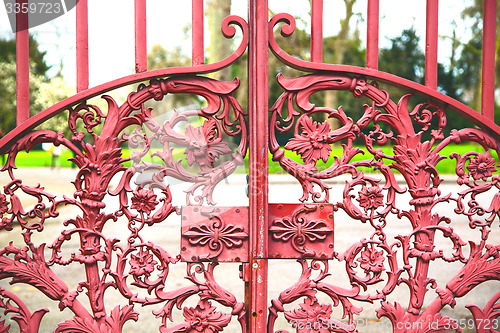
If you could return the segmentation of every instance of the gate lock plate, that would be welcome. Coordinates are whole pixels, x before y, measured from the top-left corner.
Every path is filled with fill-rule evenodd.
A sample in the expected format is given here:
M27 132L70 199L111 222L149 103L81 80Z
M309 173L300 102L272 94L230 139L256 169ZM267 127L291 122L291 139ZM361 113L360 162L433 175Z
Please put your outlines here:
M268 249L268 254L269 258L290 258L297 259L301 258L328 259L333 258L334 236L333 205L329 204L269 204Z
M181 259L187 262L208 261L231 262L249 262L249 210L247 206L233 207L210 207L184 206L182 210L181 241ZM268 247L268 259L333 259L334 235L333 205L329 204L269 204Z

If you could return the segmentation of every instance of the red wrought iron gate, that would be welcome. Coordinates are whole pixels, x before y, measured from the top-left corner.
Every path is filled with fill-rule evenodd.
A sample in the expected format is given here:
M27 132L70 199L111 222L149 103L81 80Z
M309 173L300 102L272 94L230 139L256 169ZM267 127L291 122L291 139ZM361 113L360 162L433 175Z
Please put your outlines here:
M293 16L281 13L269 18L266 0L250 0L248 19L229 15L222 24L222 34L233 38L238 25L242 35L239 46L228 58L212 64L203 64L203 0L193 0L193 66L146 71L145 1L136 0L136 74L88 89L87 21L86 0L77 4L77 37L78 93L29 119L23 101L26 81L18 80L18 127L0 140L0 151L9 155L2 171L7 179L0 195L1 230L14 240L0 250L0 306L3 310L0 331L38 332L48 322L56 332L119 332L157 326L161 332L217 332L221 331L268 332L284 329L300 332L363 332L392 330L396 332L499 331L500 238L496 227L500 214L500 179L497 172L500 129L493 121L494 67L496 1L485 0L482 115L437 90L437 1L427 0L427 38L425 86L378 70L378 0L368 0L368 36L366 68L321 62L322 1L312 0L311 61L298 60L281 49L273 32L277 26L286 37L296 29ZM41 142L65 147L72 152L75 166L72 194L58 196L45 188L47 179L32 179L16 167L16 158L22 150L28 152ZM248 204L223 206L216 203L225 181L244 165L248 154ZM240 79L224 82L202 76L230 65L248 52L248 106L242 106L234 94L240 89ZM312 96L329 89L362 100L362 115L353 120L348 109L311 104ZM309 74L276 78L283 93L269 106L268 65L269 50L285 65ZM165 99L181 94L199 97L205 104L201 108L172 110L162 122L155 108ZM39 124L67 110L68 133L36 129ZM139 82L122 103L109 96L103 96L106 106L100 106L90 98ZM446 131L446 115L453 112L463 115L476 126ZM269 162L296 179L284 186L270 185ZM227 284L228 272L216 266L240 266L242 292L236 292ZM270 203L269 187L281 189L280 199L294 185L303 191L297 198ZM41 308L17 286L27 285L59 308ZM444 148L466 142L476 142L477 150L444 155ZM20 79L24 72L23 43L28 31L18 31ZM437 165L452 162L456 177L439 175ZM381 85L401 87L412 94L392 97ZM136 326L142 307L155 316ZM182 196L172 191L176 180L187 185ZM44 319L59 311L62 317L54 322ZM462 303L479 289L473 304ZM175 272L177 266L187 270L183 278ZM267 281L277 277L279 281L271 289ZM333 151L332 145L342 145L340 154ZM273 262L280 262L278 269L270 273ZM332 127L327 119L335 119L339 128ZM170 239L178 239L177 247L171 247ZM288 133L285 144L278 138Z

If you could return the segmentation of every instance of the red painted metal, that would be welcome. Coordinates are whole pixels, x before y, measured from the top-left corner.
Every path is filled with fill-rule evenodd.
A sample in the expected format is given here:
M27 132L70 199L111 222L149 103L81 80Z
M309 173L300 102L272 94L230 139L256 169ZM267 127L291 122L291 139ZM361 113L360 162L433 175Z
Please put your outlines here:
M485 116L488 120L494 121L495 105L495 73L496 33L497 7L497 0L484 0L483 27L483 43L482 66L482 79L481 102L481 114Z
M366 63L367 68L378 70L379 36L379 0L368 0L367 17L367 40Z
M29 105L29 42L28 19L28 14L20 11L16 15L16 90L17 112L16 121L17 119L17 125L19 125L28 119L30 106ZM23 4L28 5L28 0L16 0L16 4L23 8Z
M333 205L323 204L269 204L269 225L268 254L269 258L296 259L333 259L334 239Z
M105 291L112 285L133 304L146 305L164 303L164 308L156 314L162 318L162 331L217 328L225 327L232 317L216 311L209 299L231 308L245 332L245 311L242 303L237 301L233 295L218 285L213 276L214 262L208 264L194 263L188 265L188 278L194 286L170 292L164 290L169 268L178 261L159 246L143 239L143 230L163 221L177 209L170 203L172 198L169 188L163 181L167 175L193 183L186 197L186 203L193 196L196 204L213 203L211 197L214 186L228 175L241 163L246 152L246 127L242 109L230 94L237 88L239 81L221 82L201 77L178 78L152 81L129 95L126 102L120 106L107 95L108 109L106 114L96 106L83 103L71 109L68 124L72 132L71 139L65 138L63 134L45 130L31 132L9 150L9 156L4 169L12 178L0 198L1 211L8 214L0 224L3 230L12 230L14 221L18 221L24 231L26 247L7 246L0 251L0 278L13 278L14 282L26 283L38 289L52 300L59 301L61 310L68 307L76 317L58 325L57 331L89 329L96 326L103 330L119 330L127 320L138 320L132 305L116 308L108 313L104 304ZM43 142L51 142L57 145L63 145L75 154L74 162L80 169L74 182L75 190L74 199L66 197L59 200L39 187L27 185L14 177L15 160L18 152L23 149L27 150ZM167 94L194 94L207 99L208 105L203 110L186 112L181 115L175 112L169 120L161 125L152 118L150 109L143 107L148 100L160 100ZM43 231L45 222L58 216L58 205L78 206L82 214L66 220L69 229L61 231L50 246L51 259L45 260L42 246L35 245L31 237L32 233ZM49 268L55 265L78 263L85 267L86 279L78 290L72 291ZM186 322L167 329L167 319L171 318L172 307L195 295L200 295L197 308L184 308ZM129 235L125 244L102 233L105 225L116 221L120 216L128 220ZM183 145L187 163L198 166L198 171L193 173L181 167L181 161L173 161L171 144ZM118 135L128 127L136 128L127 138L131 147L137 149L129 159L121 157L121 145L125 138ZM59 255L65 244L73 238L80 238L80 253L72 253L67 259ZM26 321L31 329L37 328L44 313L36 316L20 312L23 303L19 303L19 317ZM23 207L18 197L19 191L39 199L39 203L29 210ZM119 210L109 214L102 211L107 205L102 199L113 195L119 200ZM184 132L178 132L178 124L188 121L189 117L201 117L206 120L200 127L186 126ZM219 140L222 133L234 137L240 136L240 144L234 151ZM76 299L82 291L85 287L92 311L86 311ZM129 276L133 277L132 285L150 293L155 289L155 295L143 298L130 290ZM154 172L155 176L130 184L134 174ZM232 158L218 166L206 165L224 154ZM159 157L161 164L143 162L142 158L146 155ZM119 184L112 190L107 190L111 179L116 176L120 178ZM80 121L93 142L86 142L84 133L77 130ZM149 136L135 127L144 124L149 130ZM94 131L99 124L103 124L99 135ZM205 276L205 283L196 276L201 273ZM209 318L209 322L200 322L195 319ZM128 168L124 166L127 161L133 165ZM100 264L104 264L105 270L98 269Z
M204 62L204 15L203 0L192 0L192 57L192 65L202 65Z
M135 65L135 69L136 73L147 71L147 42L146 19L146 0L135 0L134 4L135 4Z
M13 144L17 141L24 135L24 131L33 129L48 119L64 111L69 107L74 107L80 102L124 86L148 80L166 77L167 76L183 74L204 74L216 71L228 66L242 56L248 45L248 26L246 22L243 18L232 15L225 18L221 27L223 35L227 38L232 38L236 33L236 29L230 25L236 25L240 27L243 33L241 41L237 49L230 55L226 58L218 62L209 64L189 67L172 67L134 74L120 78L80 92L54 105L30 118L20 127L16 128L0 139L0 153L5 153L7 147Z
M126 76L88 89L66 99L29 118L21 127L17 127L0 139L0 153L5 153L7 147L13 144L22 137L25 130L32 130L46 120L62 112L68 108L76 105L83 100L102 95L102 94L127 85L152 79L181 74L209 73L223 68L240 57L246 49L248 32L246 23L240 18L233 16L224 22L239 25L244 33L243 39L236 51L227 58L216 63L190 67L175 67L150 71ZM452 111L467 119L472 123L485 131L496 139L500 140L500 127L491 120L457 100L415 82L384 72L353 66L309 63L309 68L300 67L307 64L285 53L276 46L278 50L273 51L278 57L285 56L282 60L286 62L291 59L301 65L294 64L290 66L310 72L314 70L349 73L354 76L358 75L374 81L393 85L433 101L438 104L445 105ZM229 30L229 26L226 31L229 36L234 36L235 30ZM272 46L276 42L270 42Z
M426 19L426 39L425 58L426 56L425 65L425 85L432 89L437 89L437 69L438 61L437 57L438 53L438 16L439 0L427 0Z
M268 155L267 151L268 141L268 60L268 0L250 0L249 5L249 75L249 138L251 147L249 157L249 194L250 216L250 280L246 290L250 316L249 321L249 331L254 332L261 332L265 331L267 319L268 241L267 229L268 225Z
M76 55L77 77L76 88L77 86L77 92L83 91L89 88L89 68L88 33L88 0L79 0L76 5Z
M281 311L291 325L321 321L338 328L344 324L349 332L356 328L355 316L360 312L350 301L371 302L384 299L402 280L410 290L410 299L406 313L399 303L391 304L383 300L376 316L387 317L395 328L401 321L413 325L423 325L435 321L439 327L452 320L438 313L446 305L454 306L457 298L462 297L481 282L500 279L500 264L497 245L486 243L491 223L497 215L497 204L495 198L489 208L477 206L474 197L495 187L496 162L489 153L470 152L462 156L456 153L450 156L457 160L457 183L468 188L456 196L442 195L438 187L441 181L435 167L444 157L439 154L444 147L463 141L480 143L485 149L500 150L500 144L484 132L472 129L454 130L449 137L442 132L446 124L445 109L431 102L417 105L413 110L407 108L410 95L403 96L398 104L392 102L388 93L360 78L331 73L327 74L315 74L289 79L279 76L278 81L285 91L272 108L270 142L270 150L275 160L302 184L303 194L301 201L329 202L329 187L324 180L350 173L351 180L345 182L343 200L333 205L335 210L343 210L354 220L370 223L374 230L369 239L364 238L342 254L335 253L336 259L346 264L352 287L347 290L323 281L328 274L328 261L301 261L303 272L297 283L284 290L271 306L268 331L274 331L274 323ZM354 97L366 97L372 101L371 105L365 105L365 114L357 122L349 118L340 106L337 110L309 104L310 95L325 90L339 90L350 91ZM482 228L483 240L479 243L470 242L471 254L467 258L463 252L467 244L449 227L441 224L451 220L432 211L438 202L456 202L455 212L468 218L471 226ZM445 289L436 289L438 295L428 308L423 309L424 299L428 295L429 263L436 260L465 263L464 268L451 278ZM414 230L407 235L398 235L394 244L389 243L385 228L387 218L392 214L408 220ZM347 323L331 318L332 308L330 304L320 304L315 295L319 292L328 295L336 307L340 299ZM344 152L327 169L319 170L316 163L330 159L330 144L343 143ZM438 232L452 242L454 251L449 257L435 247L435 238ZM339 129L331 130L327 121L316 123L310 117L317 113L324 113L330 118L335 118L342 124ZM363 160L353 159L363 151L353 145L354 138L363 138L366 150L375 158ZM294 135L282 149L277 142L275 132L293 131ZM405 192L411 194L410 209L399 208L394 199ZM379 185L380 180L359 171L361 167L380 171L385 181L384 186ZM285 157L284 150L293 150L302 157L303 164ZM300 309L285 311L283 306L305 297ZM430 141L422 140L423 134L429 130L433 118L439 126L432 130ZM378 147L388 141L393 141L393 153L387 154ZM393 171L397 171L404 177L407 189L399 186ZM403 251L403 267L396 260L396 243ZM376 293L366 292L366 286L382 283ZM377 126L366 135L364 131L373 121ZM391 132L382 131L379 124L390 125ZM388 272L389 279L381 279L381 272ZM312 280L311 273L318 270L318 277ZM485 220L478 217L486 213L491 215ZM361 272L356 267L361 268L366 276L357 276ZM486 317L491 318L491 305L488 306L489 313ZM393 161L386 164L383 159Z
M279 14L268 20L267 0L250 1L248 25L241 17L231 16L223 20L222 31L227 38L235 35L234 23L242 28L244 38L234 53L219 63L138 73L79 93L33 117L0 140L0 151L9 154L3 170L9 179L0 192L0 231L22 233L22 238L0 248L0 280L28 285L73 314L56 326L55 331L121 332L128 321L138 321L138 307L154 308L151 313L161 319L160 332L218 332L239 329L243 332L274 332L286 321L295 332L363 332L358 320L368 312L359 305L375 304L372 317L387 318L394 332L406 332L402 327L418 327L412 331L461 331L461 322L444 314L444 307L457 307L457 301L487 281L500 281L500 248L495 227L500 217L500 179L498 168L500 128L489 119L436 91L429 83L424 86L376 70L376 43L370 42L368 68L318 63L316 50L311 62L293 58L282 50L272 31L280 21L284 37L293 33L295 22L289 14ZM41 186L17 178L16 155L47 142L70 149L76 169L72 195L55 196ZM21 332L37 332L48 309L33 309L3 284L0 288L0 332L17 323ZM243 163L249 150L249 206L221 207L215 203L214 190ZM268 154L284 171L294 177L302 189L301 203L268 203ZM196 75L221 70L243 55L248 46L248 109L238 103L239 79L223 82ZM268 297L268 266L271 259L296 258L301 271L299 278ZM279 73L277 80L283 92L270 109L268 103L268 46L282 63L312 74L288 78ZM494 291L483 306L465 305L478 332L491 332L498 321L500 294ZM355 117L347 107L311 104L312 96L328 90L364 100L363 114ZM160 122L154 117L157 104L177 93L206 101L203 107L169 112ZM240 276L245 284L245 300L238 299L215 271L220 262L241 262ZM180 220L180 249L169 249L149 239L156 226L173 225ZM133 90L122 105L106 95L107 111L87 102L90 97L148 79ZM36 125L67 109L69 133L33 129ZM335 214L353 226L353 242L344 249L336 247ZM450 110L471 119L478 127L445 130ZM456 191L450 193L438 171L439 163L454 163ZM478 143L483 149L446 156L443 148L464 142ZM75 266L86 272L79 282L68 284L57 273ZM437 281L430 266L454 267L444 283ZM62 215L65 221L58 233L48 235L48 246L37 237L59 222ZM188 184L181 199L172 195L171 179ZM392 97L378 82L406 89L410 94ZM186 268L185 285L179 285L173 267ZM108 302L111 288L124 298L122 303ZM465 235L453 228L459 220L469 227ZM408 294L407 303L395 297L397 290ZM122 224L121 240L110 227ZM193 2L193 16L200 13L200 2ZM413 103L412 92L428 101ZM36 204L27 206L21 198L32 197ZM333 153L332 145L342 145L342 153ZM131 150L130 158L123 155L125 143ZM392 230L392 220L405 227ZM331 189L332 180L340 180L336 188ZM437 209L441 204L449 207L448 211ZM340 126L331 127L331 118ZM340 283L341 274L348 283Z
M353 75L358 75L378 82L392 85L403 89L411 93L422 96L429 99L438 104L447 106L454 112L456 112L467 119L485 130L497 139L500 139L498 135L500 127L494 123L491 119L481 116L477 112L454 99L440 93L433 89L421 85L413 81L407 80L388 73L361 67L354 66L307 62L292 56L283 50L276 41L271 29L269 31L269 41L270 49L277 58L289 67L306 72L315 72L319 71L340 72L349 73ZM290 36L296 28L295 19L290 15L286 13L280 13L271 18L269 24L271 28L280 23L285 23L281 28L281 32L283 36Z
M220 262L248 262L249 254L249 212L248 207L244 206L238 207L200 207L186 206L182 208L181 251L181 260L191 262L216 260Z
M321 63L323 60L323 0L312 0L311 7L311 61Z

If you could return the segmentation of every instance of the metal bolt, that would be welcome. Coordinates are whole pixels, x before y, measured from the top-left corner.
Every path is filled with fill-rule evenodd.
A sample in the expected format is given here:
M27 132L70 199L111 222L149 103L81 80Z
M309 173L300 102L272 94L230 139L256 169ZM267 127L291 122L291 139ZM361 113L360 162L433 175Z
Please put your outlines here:
M196 256L192 256L191 260L192 258L192 261L196 261Z
M182 246L181 249L182 251L186 251L186 247L184 246Z
M329 214L328 217L331 219L333 219L333 214Z
M320 210L323 210L324 209L324 205L320 205Z
M240 258L239 257L235 257L235 261L238 262L240 261Z
M239 213L240 211L240 209L236 209L236 213Z
M198 208L194 208L193 211L196 212L198 211Z
M257 269L259 267L258 263L253 263L252 267L255 269Z
M283 205L279 204L281 205L278 205L278 209L282 210L283 209Z
M187 220L187 216L183 216L182 218L183 220Z
M333 248L334 247L333 243L330 243L329 246L329 248Z

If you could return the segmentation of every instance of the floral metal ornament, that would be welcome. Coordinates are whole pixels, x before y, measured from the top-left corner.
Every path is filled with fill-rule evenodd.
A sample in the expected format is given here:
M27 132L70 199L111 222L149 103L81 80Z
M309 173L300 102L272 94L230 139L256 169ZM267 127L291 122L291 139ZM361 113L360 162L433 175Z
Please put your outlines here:
M154 266L158 263L154 259L152 252L151 254L148 249L144 250L141 248L137 254L138 255L131 255L130 263L131 269L128 273L138 277L143 276L149 276L155 270Z
M223 179L234 172L237 166L242 165L247 148L247 142L245 113L231 94L239 85L238 78L231 82L216 83L205 78L198 78L194 80L184 79L178 79L175 84L161 83L155 88L154 94L171 93L188 93L202 96L210 103L200 110L191 110L180 113L175 109L170 118L161 125L157 123L150 117L144 122L145 126L153 134L148 136L144 131L137 129L133 131L128 140L130 146L136 149L130 158L137 163L137 170L143 172L154 173L163 180L167 177L173 177L181 181L192 183L191 187L186 190L186 200L189 205L193 204L200 205L205 202L211 205L215 204L212 195L215 186ZM182 148L187 164L194 168L188 168L182 163L182 159L175 160L173 150ZM223 141L223 137L230 138L240 138L238 146L231 150L227 143ZM148 155L153 158L159 159L162 163L153 163L141 161ZM202 119L202 126L194 126L190 123L192 119ZM140 184L144 189L153 184L152 180L145 180ZM150 145L162 145L162 149L154 151ZM152 89L140 87L138 94ZM223 156L228 157L219 163L214 163ZM150 114L151 109L144 109L145 114ZM185 131L180 131L176 128L185 126ZM161 95L155 98L161 99Z
M227 261L248 262L249 233L248 218L248 207L183 207L181 212L182 216L181 237L181 259L189 262L213 260L223 262Z
M329 325L330 318L333 312L331 304L320 304L315 297L307 298L304 299L304 303L300 304L300 309L296 309L291 311L285 312L284 315L288 322L297 329L297 332L304 333L315 333L313 332L327 333L331 331Z
M181 209L172 205L172 194L164 179L168 176L193 183L187 198L188 205L191 194L195 194L197 203L212 202L211 195L216 185L242 163L247 148L246 127L243 111L231 94L238 86L238 80L231 82L221 82L205 78L178 76L174 78L154 80L131 93L121 107L110 96L104 96L108 106L107 112L85 102L69 108L68 128L73 132L68 138L61 132L42 130L28 132L11 147L3 170L11 179L0 195L1 230L12 231L15 222L19 222L24 244L10 244L0 249L0 278L32 286L51 300L58 302L60 310L68 309L75 316L58 324L54 332L121 332L128 321L138 321L138 315L134 306L160 305L160 309L154 314L162 319L161 332L179 332L175 325L168 327L175 307L182 311L182 304L187 298L196 297L200 300L195 308L184 308L185 322L181 326L194 332L220 332L235 316L245 331L245 307L230 292L219 285L213 275L214 263L207 266L187 264L187 279L193 284L189 287L172 288L168 280L171 266L179 263L180 255L172 255L159 245L147 240L145 229L164 222ZM39 185L26 184L15 176L17 153L44 142L65 146L75 155L71 160L77 167L73 196L56 197ZM204 97L209 102L205 108L180 114L174 111L172 118L161 125L152 117L152 109L143 105L150 100L161 100L166 94L188 93ZM0 288L0 307L7 316L16 321L22 332L36 332L47 309L41 309L32 313L22 301L10 292ZM47 223L60 215L64 206L72 206L77 210L74 216L66 217L63 228L48 245L36 243L34 234L44 232ZM84 279L75 286L68 285L57 275L55 267L80 265L85 272ZM198 164L198 169L186 170L180 160L174 161L170 144L175 143L184 145L186 165ZM124 297L124 303L109 309L104 298L110 288L115 289ZM106 226L114 222L124 223L128 232L124 239L115 238ZM205 119L200 127L187 126L182 134L175 125L193 116ZM221 141L223 134L230 137L240 136L241 142L234 150ZM36 199L35 205L29 208L23 207L20 194ZM124 157L122 147L126 142L136 150L128 157ZM220 238L226 245L231 236L222 229ZM214 161L223 155L231 155L222 164L214 165ZM138 177L134 184L135 176L144 172L154 172L151 178ZM215 310L220 306L231 309L227 316ZM0 330L8 330L11 325L0 319ZM81 244L77 250L68 244L73 240ZM82 297L87 297L88 309L82 303ZM159 158L159 163L152 161L152 157Z
M475 181L480 179L485 181L492 176L492 172L495 172L496 170L495 166L496 162L491 156L492 155L488 152L484 155L478 155L468 163L467 168L469 173Z
M360 262L360 266L366 274L372 272L376 274L381 272L385 270L384 263L383 265L385 259L383 255L383 251L378 251L372 248L367 248L361 252L361 257L356 260Z
M328 135L330 131L330 127L328 121L321 124L315 122L309 117L303 117L298 122L301 128L301 134L295 133L295 136L285 145L285 149L289 149L298 152L306 164L315 164L320 159L326 163L330 155L331 147L328 143Z
M374 187L368 187L364 186L359 193L359 198L357 199L359 202L361 207L363 207L365 211L377 209L385 204L383 202L384 196L382 193L382 189L378 186Z
M217 220L214 222L207 225L191 226L188 231L183 233L184 237L186 237L191 245L207 245L212 250L217 251L215 257L223 251L225 245L226 248L239 247L243 244L242 240L248 238L248 234L244 232L242 227L230 225L223 225L222 220Z
M285 91L271 108L269 149L284 171L296 178L303 190L301 201L332 203L335 211L343 210L351 219L349 223L367 223L372 230L343 252L334 252L334 260L344 263L350 286L340 285L328 280L330 266L326 260L301 261L302 274L295 284L283 290L277 299L273 299L269 308L268 331L274 331L274 324L281 313L288 320L292 312L296 317L303 312L306 305L311 305L319 292L331 297L331 304L343 310L344 318L330 318L328 327L335 331L352 332L361 331L355 320L362 312L359 302L378 304L377 317L388 317L396 333L399 325L433 327L437 330L460 330L458 323L440 312L447 305L455 308L457 299L465 296L477 286L491 280L500 280L500 255L497 238L490 237L493 232L493 223L498 223L500 215L500 184L497 172L498 161L493 153L500 150L500 143L487 132L474 128L446 131L446 109L439 104L432 102L417 104L410 108L410 95L404 96L395 104L387 92L359 77L335 73L322 72L289 79L278 74L278 82ZM326 90L344 91L368 102L355 119L350 117L346 108L333 109L309 103L311 95ZM455 163L457 193L443 192L438 167L440 163ZM449 277L446 285L438 284L429 269L431 262L440 263L444 268L448 263L462 264L463 268ZM446 146L467 141L479 144L486 152L453 153L447 156L441 152ZM474 317L493 319L493 309L499 297L495 294L484 309L474 306L468 306ZM387 302L385 297L403 287L409 290L410 299L407 305ZM341 176L344 189L340 200L334 202L330 197L330 185L326 182ZM342 143L342 152L336 156L330 156L323 170L316 166L322 155L332 154L324 144ZM452 225L458 217L468 222L471 232L477 234L479 241L470 241L470 234L459 233ZM335 130L314 122L311 117L316 114L337 119L341 127ZM410 232L390 238L389 227L395 223L410 225ZM285 156L285 151L293 151L302 156L303 164ZM443 203L457 215L452 218L436 208ZM280 145L276 137L286 133L292 138L286 144ZM279 14L270 22L288 22L289 16ZM410 196L407 207L397 200L404 195ZM446 239L450 247L438 247L437 239ZM317 143L306 150L305 143L310 137ZM292 235L293 224L286 223L290 231L279 235ZM299 308L293 309L292 303L303 300ZM486 331L478 325L480 319L475 321L477 331ZM354 139L364 143L360 146L354 146ZM281 56L293 62L286 54L276 52ZM278 226L271 224L270 231L275 232ZM429 300L430 306L424 307L424 300ZM273 40L270 46L279 50ZM290 321L293 328L301 330Z
M211 119L204 122L202 126L194 127L189 124L186 129L186 134L188 142L188 146L184 152L187 161L191 166L195 162L200 166L201 170L208 171L212 170L214 167L214 163L215 159L224 154L227 154L232 152L228 146L221 138L216 136L217 130L215 119Z
M231 315L224 314L216 311L209 301L200 301L195 308L191 308L185 307L183 311L184 316L188 325L187 331L191 332L214 333L221 332L225 326L227 326L231 319Z
M131 199L132 204L130 209L134 209L141 213L150 214L155 208L158 203L156 199L157 197L151 189L147 190L143 189L138 189L134 194Z

